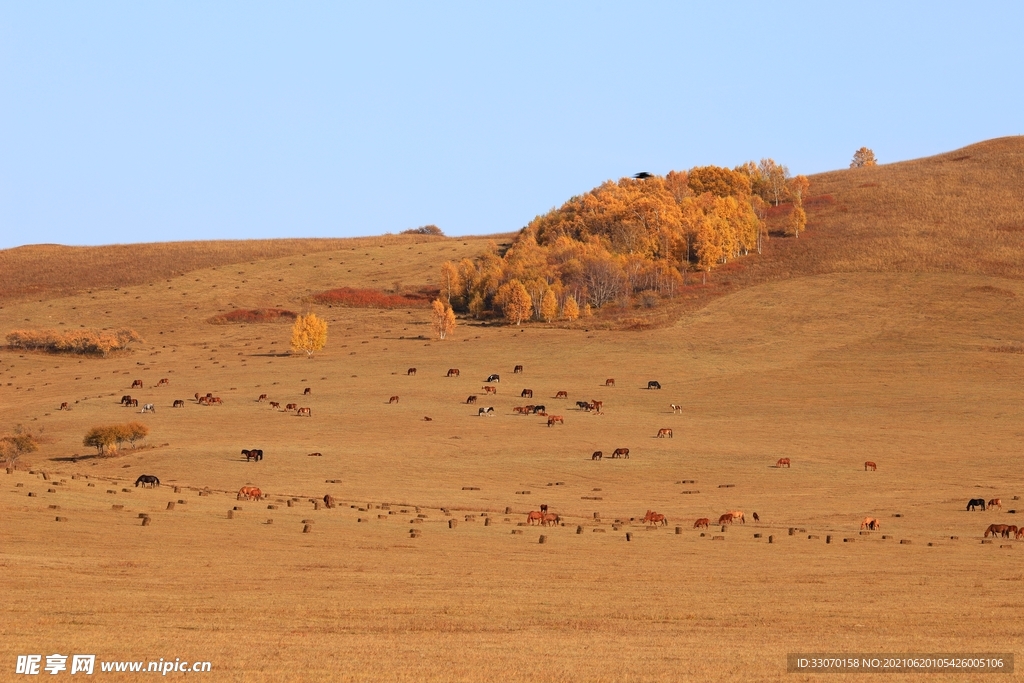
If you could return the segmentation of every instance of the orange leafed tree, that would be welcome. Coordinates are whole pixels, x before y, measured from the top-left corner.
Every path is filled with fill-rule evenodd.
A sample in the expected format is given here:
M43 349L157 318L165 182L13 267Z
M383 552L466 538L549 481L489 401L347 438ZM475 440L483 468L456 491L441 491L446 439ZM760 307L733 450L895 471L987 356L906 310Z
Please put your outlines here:
M876 166L877 162L873 151L865 146L856 151L850 164L850 168L855 168Z
M445 304L441 299L436 299L432 305L432 326L439 339L443 340L454 331L456 324L456 320L454 312L451 306Z

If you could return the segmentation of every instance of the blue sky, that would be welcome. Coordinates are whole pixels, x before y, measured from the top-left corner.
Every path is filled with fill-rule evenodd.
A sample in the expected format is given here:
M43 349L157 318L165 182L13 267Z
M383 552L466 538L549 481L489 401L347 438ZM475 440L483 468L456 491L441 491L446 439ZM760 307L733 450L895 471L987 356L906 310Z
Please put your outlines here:
M0 248L37 243L98 244L199 239L373 235L434 223L451 235L507 232L608 178L772 157L798 174L845 168L857 147L870 146L882 163L935 154L993 137L1024 134L1022 3L574 3L209 3L66 3L1 1L0 6Z

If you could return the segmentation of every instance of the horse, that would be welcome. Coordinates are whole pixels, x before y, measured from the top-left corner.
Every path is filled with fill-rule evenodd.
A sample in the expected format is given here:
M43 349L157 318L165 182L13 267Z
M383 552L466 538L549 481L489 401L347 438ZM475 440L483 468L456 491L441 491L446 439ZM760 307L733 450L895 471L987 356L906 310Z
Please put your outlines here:
M132 382L131 388L140 387L138 388L143 388L143 382L141 379L137 379Z
M761 520L756 512L753 512L752 515L753 519L755 522L759 522Z
M629 457L629 448L617 448L613 451L612 458L617 458L622 457L628 459Z
M665 437L674 438L672 429L668 428L660 428L657 434L657 438L663 438Z
M392 395L389 400L389 404L399 403L399 396L395 395Z
M612 378L607 378L605 382L605 386L615 387L615 380Z
M550 416L547 421L547 426L549 427L556 423L564 425L564 421L562 416Z
M589 408L596 413L600 414L602 410L603 405L603 401L594 400L589 403Z
M476 395L470 395L466 400L466 404L474 404L477 402L478 398Z
M544 516L540 511L530 511L527 516L527 523L530 525L543 522Z
M269 402L269 406L273 409L280 409L280 403L278 402Z
M407 371L407 376L417 375L416 374L417 369L414 367L410 367Z
M148 403L143 405L141 413L151 412L155 413L155 407L153 403Z
M71 410L70 409L69 404L68 402L62 402L58 410L67 411Z
M182 408L186 405L185 404L184 400L174 400L172 407L175 408Z
M262 394L258 397L257 402L263 402L268 400L268 395L264 393L265 394Z
M521 398L533 398L533 393L532 389L523 389L521 393Z
M543 405L536 405L534 406L528 406L533 414L544 414L547 408Z
M1014 536L1016 540L1020 540L1024 539L1024 526L1021 526L1015 534L1015 536Z
M516 365L514 368L514 374L520 374L524 372L524 368L523 365Z
M129 398L129 399L126 404L129 407L138 407L139 404L138 399L133 398Z
M244 486L239 491L236 497L237 500L260 500L262 497L262 493L259 488L250 486Z
M649 510L648 510L643 520L645 523L649 523L656 526L659 525L667 525L668 523L665 515Z
M967 505L967 511L973 511L976 507L980 506L982 511L986 511L986 504L984 499L970 499Z
M880 527L880 521L876 518L866 517L862 522L860 529L878 530Z
M210 405L218 404L218 405L222 404L222 399L219 397L208 397L208 401Z
M247 449L242 449L241 453L245 458L247 462L251 460L254 461L258 461L259 458L257 454L251 450Z
M144 487L148 486L154 488L160 485L160 481L156 476L143 474L139 476L135 483L135 487Z
M490 374L485 381L486 382L500 382L500 376L497 374Z
M994 536L998 534L1008 539L1011 526L1003 524L991 524L984 533L984 537L988 537L990 534ZM1013 531L1017 531L1015 526Z
M785 467L788 468L790 467L790 458L780 458L777 462L775 466L777 468Z
M871 461L866 461L864 464L864 471L869 471L867 470L875 471L877 470L877 466L875 462Z
M586 401L577 401L576 404L578 409L588 411L590 410L590 403Z
M156 387L169 385L169 379L167 378L163 378L158 381L157 385L158 386Z
M304 390L303 395L311 395L311 387L306 387Z
M681 414L682 410L682 406L677 404L669 404L672 409L674 414Z
M745 519L743 511L729 511L723 515L720 519L721 524L721 519L728 516L730 521L728 523L732 523L737 519L741 522L745 524Z
M693 527L694 529L701 528L708 528L710 521L708 518L700 518L695 521Z
M522 414L524 415L528 413L527 407L522 406L518 406L513 408L513 412L516 414Z
M285 405L285 410L294 410L298 408L298 404L294 403L289 403Z
M654 380L652 380L648 382L647 389L656 389L660 390L661 386L659 382Z
M311 409L307 407L301 407L297 409L297 416L307 416L311 417Z
M721 515L717 523L721 525L728 524L732 524L733 518L730 513L726 513Z
M555 397L553 398L558 399L568 399L568 395L567 391L557 391Z
M460 373L459 369L455 368L450 368L447 372L447 377L457 377L461 374Z
M497 389L496 388L496 387L489 386L485 386L481 388L485 393L486 394L496 394Z
M560 522L560 518L557 514L553 513L547 513L543 515L542 522L544 526L557 526Z
M125 405L130 401L132 397L129 395L123 395L120 401L121 405Z
M494 408L490 407L484 408L482 407L478 409L478 416L485 416L494 412Z
M987 506L988 508L992 508L997 507L1001 510L1001 499L995 498L988 501Z
M601 451L594 451L592 455L592 460L601 460L603 457L603 452Z
M323 498L324 503L327 508L330 509L335 507L335 499L330 494L326 494Z

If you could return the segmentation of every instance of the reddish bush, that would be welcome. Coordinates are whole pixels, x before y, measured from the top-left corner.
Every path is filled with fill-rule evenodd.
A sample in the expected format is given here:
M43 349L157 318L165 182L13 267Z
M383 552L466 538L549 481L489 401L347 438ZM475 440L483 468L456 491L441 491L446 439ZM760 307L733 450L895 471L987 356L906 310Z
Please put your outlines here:
M412 293L388 293L377 290L343 287L318 293L311 297L312 301L322 304L336 305L365 308L397 309L402 308L429 308L433 299L439 296L439 288L422 287Z
M289 310L278 308L261 308L257 309L237 309L227 313L217 315L210 318L206 322L213 324L248 323L255 323L274 322L282 320L290 321L297 318L297 314Z

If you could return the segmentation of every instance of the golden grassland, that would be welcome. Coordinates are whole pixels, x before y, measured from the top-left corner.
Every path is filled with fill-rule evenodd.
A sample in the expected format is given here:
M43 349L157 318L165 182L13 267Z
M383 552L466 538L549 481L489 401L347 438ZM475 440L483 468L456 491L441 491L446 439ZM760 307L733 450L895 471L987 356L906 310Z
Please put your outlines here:
M95 653L101 659L211 660L210 680L818 681L785 671L787 652L1019 652L1024 641L1021 542L980 542L988 523L1016 523L1024 492L1019 445L1024 434L1024 354L998 351L1024 348L1024 287L1009 256L959 235L960 219L948 221L947 261L932 256L925 236L908 228L893 244L905 260L857 255L876 238L854 194L861 170L816 179L836 198L804 240L772 239L776 252L738 272L698 309L646 332L533 325L517 328L463 321L447 342L430 340L429 311L353 309L308 304L309 294L328 288L430 284L441 260L475 254L486 239L369 243L202 268L183 274L36 300L8 299L0 310L0 334L21 327L133 327L146 340L131 354L95 359L0 350L0 393L6 429L20 423L42 437L40 450L0 480L0 565L3 577L0 667L12 672L16 654ZM331 323L327 348L312 359L287 355L286 325L209 325L205 320L236 307L313 310ZM151 427L146 447L103 458L80 444L89 427L132 419ZM735 509L758 512L762 521L699 533L692 520ZM549 428L541 417L513 415L524 387L566 423ZM564 527L519 526L543 502L563 517ZM308 419L254 400L260 395L312 408ZM923 159L918 170L879 168L925 186L932 170ZM1002 497L1003 510L967 513L966 500ZM668 515L669 526L647 531L639 520L648 508ZM158 407L144 416L117 403L127 393ZM260 486L268 500L237 502L233 494L243 485ZM871 205L894 221L901 199L895 195ZM788 275L763 265L785 252L795 265ZM602 416L575 410L575 400L604 400ZM311 501L329 493L342 503L335 509L315 509ZM131 486L144 473L161 477L158 490ZM589 459L622 446L631 449L630 459ZM483 396L483 378L500 372L497 395ZM221 406L197 406L195 392L224 397ZM881 531L859 534L861 519L880 517ZM241 448L263 448L264 461L246 463ZM969 676L931 674L927 680L971 680ZM495 406L493 417L477 417L478 406ZM793 460L790 469L772 467L780 456ZM908 213L906 226L928 222ZM666 426L675 438L654 438Z

